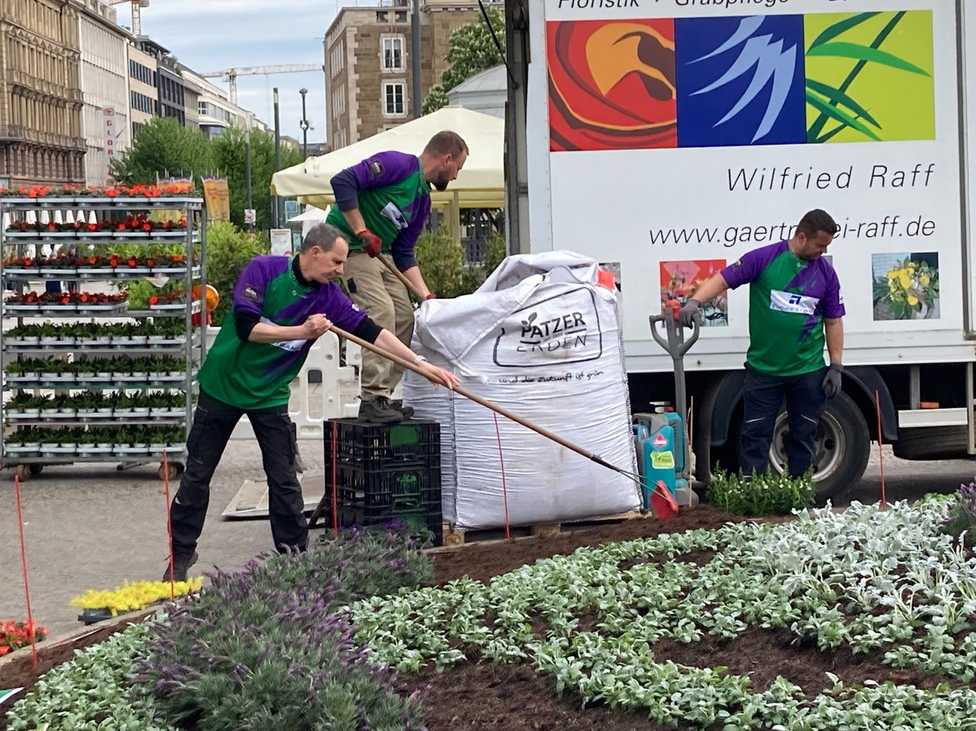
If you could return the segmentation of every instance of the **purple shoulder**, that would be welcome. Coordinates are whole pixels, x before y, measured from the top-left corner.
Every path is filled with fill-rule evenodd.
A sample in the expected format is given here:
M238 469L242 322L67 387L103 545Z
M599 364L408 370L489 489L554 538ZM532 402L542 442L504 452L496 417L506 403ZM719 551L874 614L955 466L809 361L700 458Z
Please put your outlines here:
M774 260L788 248L788 242L784 240L780 242L761 247L750 251L745 254L737 261L723 269L721 273L729 287L734 289L744 284L754 282L770 264Z
M290 258L286 256L274 255L260 255L253 258L249 266L252 266L264 274L265 274L268 280L279 275L288 270L291 262Z
M416 155L391 150L377 153L369 158L369 163L374 164L378 163L381 167L380 174L385 173L385 177L403 179L414 173L419 167L419 161Z

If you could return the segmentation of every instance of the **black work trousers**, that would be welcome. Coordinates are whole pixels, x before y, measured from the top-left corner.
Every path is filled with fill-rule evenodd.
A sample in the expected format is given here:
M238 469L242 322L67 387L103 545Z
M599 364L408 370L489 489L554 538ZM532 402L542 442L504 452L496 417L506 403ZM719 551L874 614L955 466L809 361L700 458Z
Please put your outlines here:
M269 507L271 530L275 548L279 551L304 550L307 546L307 524L303 514L304 502L296 471L296 445L287 406L245 411L212 398L201 391L187 444L186 466L178 491L171 505L171 515L174 555L187 555L193 554L202 531L209 503L210 482L232 432L242 415L247 415L259 445L269 488Z
M827 400L822 385L826 369L798 376L778 376L762 373L747 366L747 371L743 389L744 413L739 448L740 472L744 475L766 472L769 464L769 453L776 420L785 398L789 423L789 431L786 446L790 476L799 477L814 465L818 422Z

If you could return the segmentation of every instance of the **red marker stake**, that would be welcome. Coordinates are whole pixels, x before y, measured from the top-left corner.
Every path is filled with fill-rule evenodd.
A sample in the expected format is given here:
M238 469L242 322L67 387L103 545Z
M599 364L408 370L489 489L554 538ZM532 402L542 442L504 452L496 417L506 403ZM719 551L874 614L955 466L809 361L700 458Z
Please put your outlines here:
M36 672L38 662L36 644L36 634L32 611L29 588L28 567L26 557L26 546L24 524L22 507L21 486L19 477L15 476L14 484L20 543L20 556L26 603L28 622L31 640L32 652L32 669Z

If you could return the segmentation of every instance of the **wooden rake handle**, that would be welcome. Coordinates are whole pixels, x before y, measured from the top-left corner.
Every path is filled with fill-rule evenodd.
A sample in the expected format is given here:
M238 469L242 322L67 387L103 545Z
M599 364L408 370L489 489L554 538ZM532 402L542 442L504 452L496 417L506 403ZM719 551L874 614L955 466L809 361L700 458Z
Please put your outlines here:
M377 257L388 270L395 275L408 291L413 293L417 298L421 302L425 301L425 297L418 291L410 280L391 262L383 255L380 254Z
M605 461L591 452L528 420L457 385L453 390L468 399L523 426L560 445L600 465L633 479L631 474ZM428 378L417 365L381 347L366 341L333 325L331 329L339 336L348 340L426 378Z

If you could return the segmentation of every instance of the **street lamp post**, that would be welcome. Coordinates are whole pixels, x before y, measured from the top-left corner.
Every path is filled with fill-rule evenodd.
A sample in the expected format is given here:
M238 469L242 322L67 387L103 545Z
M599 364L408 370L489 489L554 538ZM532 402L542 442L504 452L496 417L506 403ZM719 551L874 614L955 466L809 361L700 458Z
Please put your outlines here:
M302 100L302 117L300 125L303 135L303 158L308 159L307 146L307 133L310 126L307 119L306 110L306 95L308 91L305 87L299 90Z
M280 131L279 108L279 98L278 89L276 86L273 90L274 122L275 134L275 173L281 169L280 154ZM279 196L275 195L274 200L274 227L280 227L281 219L280 213L281 203Z

